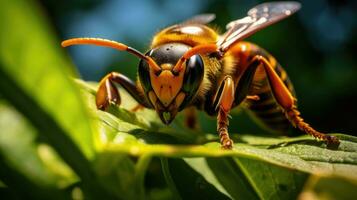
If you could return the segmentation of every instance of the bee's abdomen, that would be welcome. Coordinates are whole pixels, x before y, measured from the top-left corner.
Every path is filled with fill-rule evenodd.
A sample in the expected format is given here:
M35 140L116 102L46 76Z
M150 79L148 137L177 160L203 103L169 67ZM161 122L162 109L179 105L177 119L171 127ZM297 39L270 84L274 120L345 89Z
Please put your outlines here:
M255 78L254 77L252 88L250 94L253 95L258 95L260 99L256 101L252 101L249 105L249 109L251 110L253 114L261 123L265 127L274 132L282 133L286 133L290 125L290 123L285 116L280 107L276 101L273 95L265 73L259 73L259 70L265 70L261 67L258 71ZM271 63L276 72L293 95L295 96L295 93L292 84L283 68L275 61ZM269 58L270 61L275 58Z

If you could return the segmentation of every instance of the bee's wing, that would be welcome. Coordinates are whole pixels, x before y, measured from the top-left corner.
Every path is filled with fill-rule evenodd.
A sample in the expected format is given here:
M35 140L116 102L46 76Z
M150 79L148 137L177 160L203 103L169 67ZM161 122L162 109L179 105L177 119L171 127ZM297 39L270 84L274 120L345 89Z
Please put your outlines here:
M209 14L202 14L194 16L191 18L190 18L180 24L207 24L214 20L216 16L214 15L216 14L211 14L207 13Z
M287 17L294 13L301 8L300 3L296 2L271 2L258 5L249 10L246 17L231 22L226 25L227 32L222 35L217 44L222 52L226 52L230 46L239 41L266 27Z

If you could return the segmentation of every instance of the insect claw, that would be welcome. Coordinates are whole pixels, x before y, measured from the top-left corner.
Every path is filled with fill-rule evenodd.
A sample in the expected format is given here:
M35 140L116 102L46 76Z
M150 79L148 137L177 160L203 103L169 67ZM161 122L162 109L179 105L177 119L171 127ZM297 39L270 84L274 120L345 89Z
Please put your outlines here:
M104 105L106 104L101 104L103 105L99 105L98 104L97 109L104 111L105 111L108 106L108 104Z
M335 136L326 135L326 141L327 147L328 149L337 150L340 144L340 143L339 139Z
M224 141L221 147L223 148L221 149L230 150L233 148L233 140L229 139L225 141Z
M104 110L103 107L105 106L101 105L97 107L99 110Z

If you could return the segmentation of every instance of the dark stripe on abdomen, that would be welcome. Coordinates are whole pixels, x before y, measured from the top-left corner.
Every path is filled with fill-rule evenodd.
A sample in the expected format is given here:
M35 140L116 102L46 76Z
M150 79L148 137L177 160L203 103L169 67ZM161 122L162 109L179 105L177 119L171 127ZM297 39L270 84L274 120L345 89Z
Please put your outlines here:
M253 113L254 116L260 121L261 121L264 126L272 131L277 132L282 132L280 133L286 132L289 127L289 122L286 118L282 111L279 107L270 91L268 92L261 94L265 96L270 96L264 100L260 99L259 101L254 101L249 107L249 108Z

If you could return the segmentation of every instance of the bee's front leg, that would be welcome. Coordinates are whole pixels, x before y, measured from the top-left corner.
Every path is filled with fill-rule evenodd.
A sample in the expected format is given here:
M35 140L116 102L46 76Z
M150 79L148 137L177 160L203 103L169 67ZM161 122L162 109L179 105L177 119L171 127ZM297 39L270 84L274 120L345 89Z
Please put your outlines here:
M98 109L102 110L106 110L111 103L115 104L120 105L121 101L120 95L118 90L114 84L115 83L117 83L121 85L139 104L145 107L151 107L140 94L141 94L139 90L137 88L134 82L127 77L119 73L115 72L112 72L107 75L100 81L96 97L96 105Z
M233 80L231 76L227 75L228 76L225 76L221 84L215 97L216 100L214 101L216 105L216 109L218 109L217 122L217 131L220 137L220 142L222 146L222 148L227 149L232 149L233 145L233 140L230 139L228 132L228 128L229 122L228 118L234 99L234 95L235 91L234 84Z
M185 113L184 112L185 116L185 124L188 128L193 129L198 129L199 127L198 123L197 116L196 108L192 107L191 107L184 109Z

